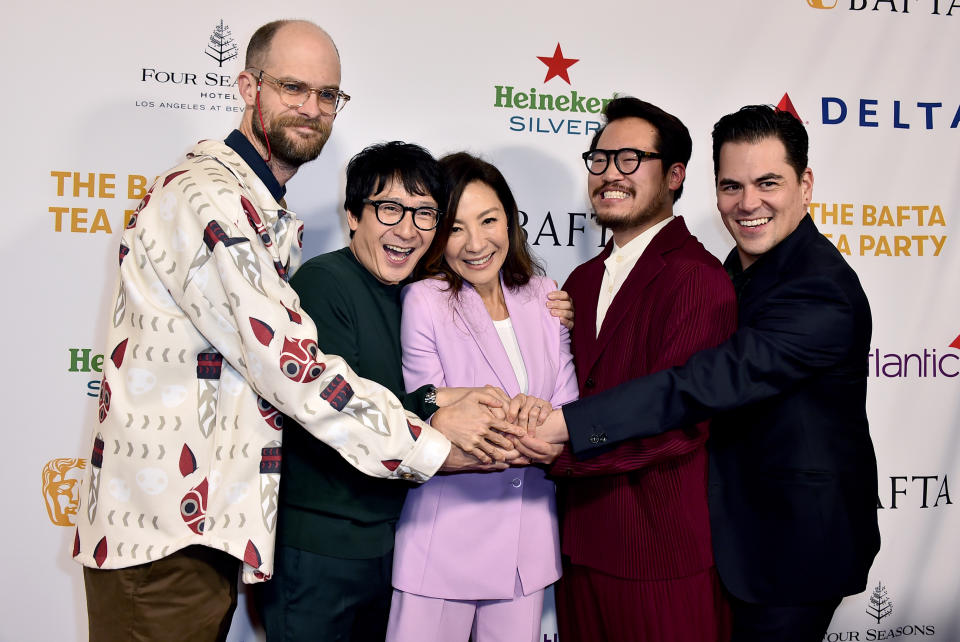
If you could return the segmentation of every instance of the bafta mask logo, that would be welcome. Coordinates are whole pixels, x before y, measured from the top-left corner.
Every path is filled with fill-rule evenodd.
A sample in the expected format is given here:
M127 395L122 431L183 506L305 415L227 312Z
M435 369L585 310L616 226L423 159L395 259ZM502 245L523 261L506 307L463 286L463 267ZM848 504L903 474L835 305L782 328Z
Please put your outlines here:
M49 518L54 525L69 527L75 526L75 519L79 506L79 496L81 481L81 470L85 468L87 463L85 459L79 458L57 458L47 462L44 466L42 472L42 491Z
M808 5L816 9L832 9L837 6L839 0L833 0L832 4L828 4L823 0L807 0Z

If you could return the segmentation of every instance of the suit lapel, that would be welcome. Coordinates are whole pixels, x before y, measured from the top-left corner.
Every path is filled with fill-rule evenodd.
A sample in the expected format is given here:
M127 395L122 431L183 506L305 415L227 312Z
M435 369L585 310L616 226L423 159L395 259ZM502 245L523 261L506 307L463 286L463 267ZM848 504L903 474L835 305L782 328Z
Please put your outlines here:
M617 330L628 318L632 318L630 312L635 306L644 305L642 300L647 287L666 266L663 255L677 248L690 236L682 219L678 216L655 235L636 263L622 286L615 296L608 309L598 335L594 361L601 355L613 338L617 336ZM602 279L602 271L595 288L598 292Z
M481 354L499 381L483 381L477 383L498 385L511 397L519 393L519 384L496 328L479 295L471 285L464 282L459 295L454 298L453 307L476 344Z

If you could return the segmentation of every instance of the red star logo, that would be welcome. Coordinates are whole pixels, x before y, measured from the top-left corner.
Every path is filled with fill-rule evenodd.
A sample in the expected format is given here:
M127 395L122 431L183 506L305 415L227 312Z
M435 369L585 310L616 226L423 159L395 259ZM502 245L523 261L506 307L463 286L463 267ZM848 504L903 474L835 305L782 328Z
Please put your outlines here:
M552 57L536 56L540 61L547 65L548 69L544 82L545 83L554 77L559 77L569 84L571 84L568 73L568 68L580 60L564 58L559 42Z
M798 121L802 121L787 92L785 93L776 107L777 111L789 113L795 117Z

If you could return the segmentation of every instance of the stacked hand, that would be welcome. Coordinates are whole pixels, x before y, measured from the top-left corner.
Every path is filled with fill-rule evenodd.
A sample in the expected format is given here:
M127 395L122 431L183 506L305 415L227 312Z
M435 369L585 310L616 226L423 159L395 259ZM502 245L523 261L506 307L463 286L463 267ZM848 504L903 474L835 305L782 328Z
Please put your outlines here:
M517 459L518 453L508 435L518 438L524 436L525 429L507 420L507 411L512 401L501 389L491 386L481 388L440 388L437 394L437 405L441 407L432 417L431 424L449 439L454 446L444 465L443 470L457 470L474 469L478 464L494 465L492 469L504 468L507 464L497 465Z

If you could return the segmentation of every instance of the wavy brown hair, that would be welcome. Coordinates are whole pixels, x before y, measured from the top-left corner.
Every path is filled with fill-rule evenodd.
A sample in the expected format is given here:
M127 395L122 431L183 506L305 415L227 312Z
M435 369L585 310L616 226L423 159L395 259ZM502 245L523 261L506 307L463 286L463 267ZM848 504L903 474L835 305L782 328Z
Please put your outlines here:
M505 212L507 219L509 246L501 271L503 282L511 290L527 284L532 276L545 274L542 265L532 254L526 241L526 233L519 224L519 216L517 204L504 176L494 165L465 152L459 152L441 158L439 163L444 175L448 199L446 208L432 243L417 269L416 278L438 278L446 282L451 295L457 295L463 287L463 278L450 267L445 258L444 253L456 216L459 202L465 189L470 183L479 182L489 186L496 194Z

